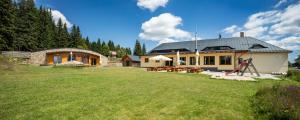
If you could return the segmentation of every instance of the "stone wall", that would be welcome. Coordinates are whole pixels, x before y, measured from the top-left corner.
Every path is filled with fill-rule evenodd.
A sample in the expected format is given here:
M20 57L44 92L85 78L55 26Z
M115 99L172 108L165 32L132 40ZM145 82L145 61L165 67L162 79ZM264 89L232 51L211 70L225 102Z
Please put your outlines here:
M30 64L42 65L45 65L46 63L46 52L44 51L38 51L40 52L35 52L31 53L30 62L29 60Z
M28 58L29 59L31 55L31 52L17 51L2 51L1 53L3 56L17 58Z
M100 58L101 62L101 66L108 66L108 61L109 61L107 57L102 55L101 56L101 60Z

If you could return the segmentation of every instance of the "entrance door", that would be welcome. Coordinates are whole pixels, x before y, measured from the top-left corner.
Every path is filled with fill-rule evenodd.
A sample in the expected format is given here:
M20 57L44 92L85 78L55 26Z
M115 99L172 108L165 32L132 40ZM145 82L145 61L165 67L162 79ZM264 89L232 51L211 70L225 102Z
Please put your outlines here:
M165 61L165 66L173 66L173 62L173 57L170 57L170 59L172 59L171 61Z
M61 64L62 62L62 57L58 55L55 55L53 58L54 65L55 64Z
M91 65L97 65L97 60L95 58L91 58Z

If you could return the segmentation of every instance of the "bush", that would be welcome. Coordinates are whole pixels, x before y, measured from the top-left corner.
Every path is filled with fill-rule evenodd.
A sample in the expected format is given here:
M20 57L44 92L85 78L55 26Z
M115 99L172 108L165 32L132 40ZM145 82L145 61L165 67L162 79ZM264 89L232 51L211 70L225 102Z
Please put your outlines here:
M296 86L290 85L292 86L276 86L265 88L262 89L257 92L254 97L253 104L255 111L259 117L263 117L264 119L281 120L300 120L300 86Z
M296 70L289 70L287 73L286 77L292 80L299 81L300 83L300 71Z

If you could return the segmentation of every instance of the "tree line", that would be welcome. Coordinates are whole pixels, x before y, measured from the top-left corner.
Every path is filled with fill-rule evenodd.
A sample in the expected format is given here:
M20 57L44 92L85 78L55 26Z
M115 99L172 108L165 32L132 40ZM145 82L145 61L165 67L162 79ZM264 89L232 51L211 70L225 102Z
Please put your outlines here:
M96 41L90 41L88 37L84 38L81 33L79 26L73 25L69 31L66 24L60 18L56 24L52 17L51 11L52 10L44 7L36 8L34 0L19 0L17 2L10 0L0 0L0 51L37 51L55 48L73 48L88 49L97 52L106 56L110 56L110 51L117 51L117 57L121 57L127 54L131 55L131 49L129 48L121 47L119 44L115 45L113 41L109 40L107 43L99 39ZM145 45L141 46L139 41L137 39L134 51L134 55L142 55L146 54L146 50Z

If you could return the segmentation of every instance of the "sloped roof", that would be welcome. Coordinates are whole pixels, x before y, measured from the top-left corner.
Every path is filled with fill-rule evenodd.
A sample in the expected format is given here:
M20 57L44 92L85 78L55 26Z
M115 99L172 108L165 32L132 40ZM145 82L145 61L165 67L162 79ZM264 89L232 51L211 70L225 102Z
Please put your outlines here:
M198 40L197 43L197 47L200 52L207 47L222 46L228 46L232 48L236 51L245 51L249 50L252 52L292 52L290 51L279 47L251 37L233 37L231 38L212 39ZM148 53L151 53L152 51L165 50L171 50L182 49L186 49L192 52L194 52L195 48L195 41L181 41L183 42L179 42L165 43L161 44L153 49ZM255 45L259 44L265 47L267 48L252 49L248 49L254 45Z
M131 61L140 61L140 60L139 56L131 55L128 56L133 60Z

